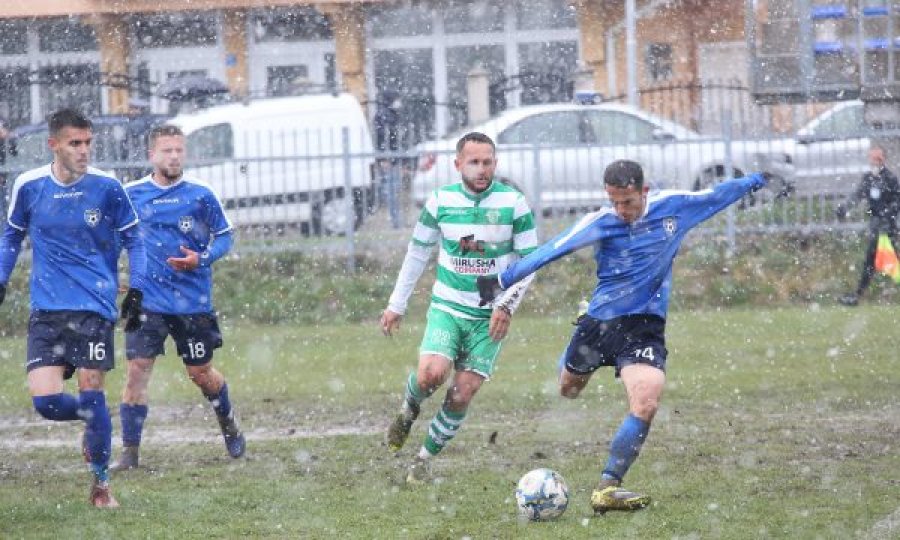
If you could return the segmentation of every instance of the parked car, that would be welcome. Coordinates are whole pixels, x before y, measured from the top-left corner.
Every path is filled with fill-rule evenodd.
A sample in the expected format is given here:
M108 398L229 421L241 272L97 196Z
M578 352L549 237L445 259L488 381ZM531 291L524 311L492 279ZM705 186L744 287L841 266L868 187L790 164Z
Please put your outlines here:
M874 131L866 123L864 117L864 105L862 101L855 100L840 103L822 113L798 130L793 140L788 141L784 149L792 155L795 166L794 183L798 193L846 193L852 191L862 176L869 169L867 154Z
M130 127L134 122L134 118L127 115L106 115L91 117L93 128L93 148L92 165L111 172L120 180L125 182L148 173L146 135L153 126L163 123L170 118L166 115L153 114L140 117L142 129L138 132ZM5 167L11 176L32 168L47 164L52 160L52 154L48 146L49 131L46 121L16 128L9 142L9 149Z
M607 199L601 178L606 166L616 159L631 159L641 163L652 187L695 190L707 187L726 177L726 145L723 140L704 137L685 127L630 106L617 104L585 105L573 103L531 106L508 110L481 125L470 127L464 131L480 131L493 138L497 145L497 176L510 178L522 187L534 206L539 205L545 212L601 206ZM412 182L413 199L421 206L432 189L460 178L453 166L456 142L463 131L441 140L424 143L417 147L420 157L418 170ZM731 145L731 164L735 176L764 169L787 178L792 174L790 156L783 152L770 153L766 145L753 141L733 141Z
M209 182L220 196L232 222L238 226L290 227L300 225L314 233L339 234L345 232L350 218L346 210L347 185L352 199L352 217L355 228L359 226L367 212L367 203L373 200L373 148L370 130L359 102L349 93L263 99L246 103L231 103L176 116L171 122L185 130L188 147L188 166L185 172ZM343 128L347 128L347 141L343 139Z

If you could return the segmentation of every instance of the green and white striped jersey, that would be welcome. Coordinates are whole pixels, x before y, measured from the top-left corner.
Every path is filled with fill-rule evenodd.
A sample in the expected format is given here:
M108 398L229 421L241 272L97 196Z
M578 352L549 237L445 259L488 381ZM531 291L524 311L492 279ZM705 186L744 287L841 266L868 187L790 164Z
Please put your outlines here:
M423 248L429 250L437 243L439 248L437 278L432 291L432 303L434 307L464 318L491 318L491 306L479 307L476 276L498 274L517 259L535 250L538 244L533 214L523 194L510 186L494 181L488 189L477 195L468 192L461 182L437 189L429 197L414 230L410 248ZM494 304L503 305L506 298L517 304L523 291L515 291L511 289Z

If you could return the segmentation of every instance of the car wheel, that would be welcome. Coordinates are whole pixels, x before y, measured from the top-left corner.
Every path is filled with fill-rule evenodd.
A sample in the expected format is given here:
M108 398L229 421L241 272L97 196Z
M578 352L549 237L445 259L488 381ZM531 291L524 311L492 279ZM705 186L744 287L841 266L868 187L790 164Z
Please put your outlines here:
M319 206L318 211L314 213L314 227L320 234L329 235L342 235L346 233L347 227L346 204L344 197L336 197L331 193L326 193L323 201ZM358 190L354 190L353 215L354 222L353 224L354 230L357 230L363 221L364 206L361 193L357 194ZM317 228L315 224L316 220L319 223Z

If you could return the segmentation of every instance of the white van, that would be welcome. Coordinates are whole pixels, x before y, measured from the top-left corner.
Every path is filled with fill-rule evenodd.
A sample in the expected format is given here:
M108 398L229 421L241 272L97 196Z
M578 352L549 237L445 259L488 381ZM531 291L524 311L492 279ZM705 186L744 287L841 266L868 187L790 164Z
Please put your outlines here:
M346 185L351 187L354 227L359 226L373 197L373 169L374 159L371 132L359 102L349 93L261 99L247 103L226 104L176 116L169 123L179 126L186 134L188 155L186 173L209 183L217 192L235 226L298 227L314 234L341 234L347 229Z

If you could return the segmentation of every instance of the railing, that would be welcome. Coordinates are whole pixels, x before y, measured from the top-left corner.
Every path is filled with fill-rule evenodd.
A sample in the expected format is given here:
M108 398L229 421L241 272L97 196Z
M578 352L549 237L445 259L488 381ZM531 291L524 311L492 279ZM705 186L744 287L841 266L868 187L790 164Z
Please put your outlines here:
M634 141L629 144L539 144L499 145L497 176L512 182L526 194L539 222L541 237L546 238L571 224L579 215L607 204L601 176L606 165L614 159L631 158L641 163L654 189L695 189L708 187L726 177L765 169L782 173L785 181L746 198L733 209L702 225L694 237L721 236L733 245L747 235L776 232L802 233L859 229L866 217L859 211L845 222L837 221L835 208L850 195L866 168L865 154L869 141L864 137L839 141L825 140L800 144L792 138L772 136L733 140L728 129L724 136ZM272 152L286 138L283 133L260 133L252 138L257 154L190 162L187 172L213 185L238 231L239 251L288 251L325 252L346 257L351 267L360 251L400 257L429 192L443 184L460 181L452 162L456 152L451 145L426 152L413 151L386 153L371 152L366 133L303 131L303 138L316 150ZM108 160L101 155L95 160L97 167L133 177L149 170L149 163ZM21 169L0 169L0 177L11 180ZM323 147L323 140L335 141L333 146ZM790 196L779 196L789 186Z

